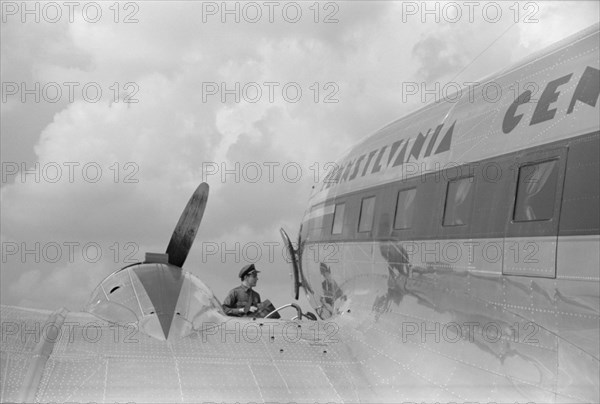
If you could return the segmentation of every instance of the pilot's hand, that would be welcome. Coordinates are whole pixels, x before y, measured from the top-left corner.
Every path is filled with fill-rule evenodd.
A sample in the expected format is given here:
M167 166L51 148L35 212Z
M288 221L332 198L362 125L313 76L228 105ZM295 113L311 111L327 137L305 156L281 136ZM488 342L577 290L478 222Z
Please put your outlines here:
M251 306L249 309L249 312L253 313L257 311L259 309L255 306Z
M245 312L245 308L239 308L238 311L240 313L244 313Z

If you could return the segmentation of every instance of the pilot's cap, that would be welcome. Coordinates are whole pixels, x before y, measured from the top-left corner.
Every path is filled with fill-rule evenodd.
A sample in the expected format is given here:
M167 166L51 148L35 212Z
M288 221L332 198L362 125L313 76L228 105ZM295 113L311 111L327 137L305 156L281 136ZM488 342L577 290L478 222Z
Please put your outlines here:
M239 275L240 279L242 279L243 280L245 276L250 274L253 273L260 273L260 271L256 270L254 264L250 264L245 266L240 270Z
M325 263L321 262L320 265L320 270L321 274L328 273L332 272L331 271L330 269Z

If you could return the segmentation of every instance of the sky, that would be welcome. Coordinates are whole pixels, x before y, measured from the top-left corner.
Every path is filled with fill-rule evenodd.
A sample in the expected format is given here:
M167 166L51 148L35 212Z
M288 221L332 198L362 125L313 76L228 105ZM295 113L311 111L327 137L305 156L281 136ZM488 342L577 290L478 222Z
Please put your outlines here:
M482 79L559 40L598 22L599 3L595 1L479 2L190 2L79 2L75 4L3 1L1 31L1 161L1 303L36 308L82 310L94 289L107 275L130 263L144 260L144 252L164 252L178 219L194 189L205 180L210 186L210 196L198 234L184 267L205 282L220 300L239 283L238 270L253 261L261 272L256 290L278 306L292 301L290 273L279 231L282 226L295 240L312 189L350 146L392 121L444 96L444 90ZM309 307L301 293L302 307Z

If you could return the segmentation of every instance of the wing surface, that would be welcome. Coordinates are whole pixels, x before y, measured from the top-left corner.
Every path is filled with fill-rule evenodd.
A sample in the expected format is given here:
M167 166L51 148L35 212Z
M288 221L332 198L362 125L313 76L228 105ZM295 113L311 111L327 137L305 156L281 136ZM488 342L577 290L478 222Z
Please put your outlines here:
M499 352L489 352L476 359L464 355L472 343L462 340L424 345L414 340L402 341L401 324L395 316L384 314L375 321L348 313L332 321L295 321L229 318L203 324L187 337L163 341L150 337L133 327L114 326L87 313L78 312L33 310L2 306L2 341L1 350L2 386L0 402L140 402L149 403L246 402L435 402L500 400L520 403L534 398L539 402L579 402L584 399L578 393L557 395L554 386L546 385L543 374L546 364L532 362L529 370L523 369L523 378L508 377L505 367L512 366L509 351L500 365L497 359Z
M335 402L358 401L362 395L356 389L367 384L357 363L349 358L334 329L325 330L323 323L274 321L233 318L229 321L202 324L202 328L188 337L172 341L160 341L132 328L114 326L87 313L33 310L2 306L3 337L2 342L2 402L140 402L151 403L184 402ZM40 360L41 351L49 353ZM51 329L59 331L52 335L48 334ZM62 325L55 320L61 316Z

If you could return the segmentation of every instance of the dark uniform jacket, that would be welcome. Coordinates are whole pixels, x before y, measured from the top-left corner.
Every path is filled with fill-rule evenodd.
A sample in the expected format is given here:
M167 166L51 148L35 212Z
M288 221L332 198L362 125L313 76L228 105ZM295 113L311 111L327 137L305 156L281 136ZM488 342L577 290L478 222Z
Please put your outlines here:
M261 301L260 296L257 292L243 285L241 285L231 290L225 299L222 306L225 313L230 316L251 316L256 314L249 312L250 306L257 307ZM244 313L238 313L239 308L245 308Z

